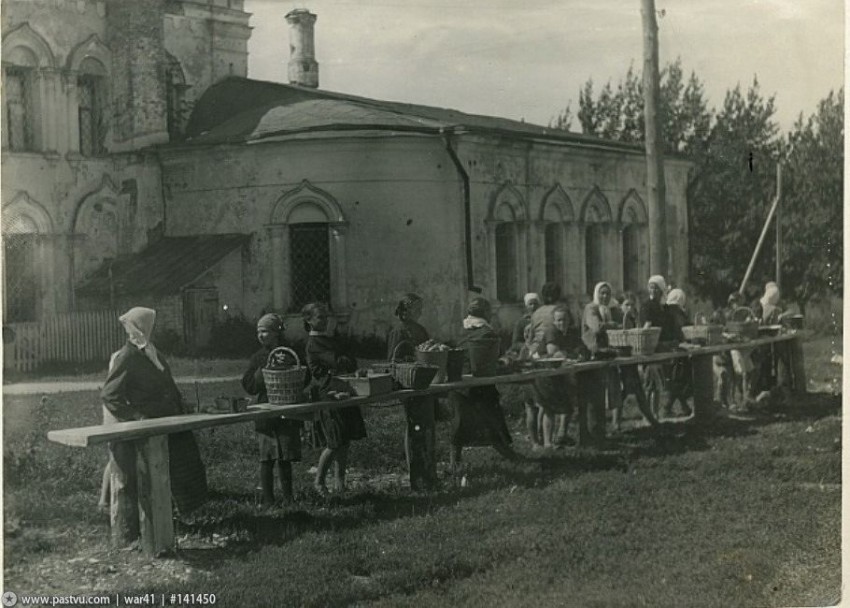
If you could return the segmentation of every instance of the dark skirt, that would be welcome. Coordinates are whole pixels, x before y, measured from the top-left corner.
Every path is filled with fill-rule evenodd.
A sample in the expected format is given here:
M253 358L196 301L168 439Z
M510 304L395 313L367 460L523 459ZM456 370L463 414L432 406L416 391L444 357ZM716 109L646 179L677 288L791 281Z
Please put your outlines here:
M550 414L561 414L568 415L573 413L576 388L574 376L555 376L536 379L532 386L536 401L544 411Z
M275 460L293 462L298 462L302 459L300 431L303 425L302 421L280 418L267 420L261 420L254 423L258 439L259 457L260 461L268 461Z
M205 470L195 438L191 431L187 431L168 435L170 481L173 499L179 513L184 515L201 506L207 499L207 483Z
M330 410L323 410L318 413L317 424L314 424L314 429L318 431L320 436L316 438L319 444L332 449L343 447L352 441L362 439L367 437L366 427L359 406L349 406Z
M493 386L473 387L467 391L457 391L450 393L449 398L453 410L451 442L454 446L491 446L499 444L510 444L512 440L499 401L499 391Z

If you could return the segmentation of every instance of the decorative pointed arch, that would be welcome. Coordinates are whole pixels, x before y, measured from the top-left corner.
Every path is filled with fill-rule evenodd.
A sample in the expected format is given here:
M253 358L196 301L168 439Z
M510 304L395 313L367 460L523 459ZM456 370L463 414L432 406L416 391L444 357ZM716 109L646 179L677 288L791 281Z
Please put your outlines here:
M71 229L73 233L82 233L81 228L84 228L92 213L97 213L108 212L117 215L116 200L120 194L120 190L116 186L108 175L104 175L102 180L99 186L84 196L75 209L72 219L72 224ZM95 208L95 205L100 205L100 208Z
M324 213L324 219L319 221L324 221L334 225L343 225L347 223L341 208L335 198L327 192L313 185L306 178L299 186L284 193L275 203L270 218L270 224L288 224L300 215L310 213L309 207L314 207L313 213L319 211ZM302 217L309 217L307 214Z
M3 61L15 63L15 58L20 55L21 51L28 56L32 56L37 61L37 65L27 65L27 67L52 68L56 66L56 58L50 46L43 36L33 29L27 21L13 29L3 34L2 49Z
M28 233L50 234L54 232L52 219L44 207L23 190L15 195L11 201L2 207L2 234Z
M538 219L544 221L569 222L575 221L575 215L572 202L563 187L558 182L544 195L541 206Z
M581 221L585 223L607 223L612 221L612 213L610 205L607 199L598 186L594 186L590 193L586 196L582 204Z
M648 221L648 215L645 204L635 189L631 189L623 199L619 205L618 222L622 224L646 224Z
M512 183L508 181L501 186L493 196L491 201L487 219L493 221L522 221L527 219L526 206L525 200L520 192Z
M67 69L74 71L83 71L84 62L89 66L100 64L102 73L94 72L98 75L105 76L109 74L111 63L111 55L109 49L95 33L73 49L69 55L66 65Z

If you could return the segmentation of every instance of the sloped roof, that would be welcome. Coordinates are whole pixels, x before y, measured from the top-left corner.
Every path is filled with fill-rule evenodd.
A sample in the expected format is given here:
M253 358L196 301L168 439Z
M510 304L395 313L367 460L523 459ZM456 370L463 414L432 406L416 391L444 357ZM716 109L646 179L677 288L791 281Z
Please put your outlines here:
M176 295L235 249L249 241L250 235L235 234L174 237L163 237L140 252L104 263L75 291L82 296L109 295L111 287L116 296L139 294L152 295Z
M383 129L397 131L415 131L436 133L443 129L460 129L591 145L622 151L641 152L642 146L635 144L611 141L509 119L464 113L456 110L413 104L378 100L293 85L261 81L238 77L228 77L209 87L196 103L186 130L186 140L182 145L198 145L255 141L271 136L311 131Z

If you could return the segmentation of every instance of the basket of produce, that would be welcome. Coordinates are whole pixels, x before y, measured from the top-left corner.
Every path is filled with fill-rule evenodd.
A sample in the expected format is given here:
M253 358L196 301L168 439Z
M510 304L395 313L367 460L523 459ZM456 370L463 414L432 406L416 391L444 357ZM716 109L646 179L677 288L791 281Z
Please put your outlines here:
M731 319L727 320L725 328L726 333L730 334L735 338L747 340L757 338L759 333L758 329L759 325L755 319L751 310L746 307L738 307L732 314Z
M708 324L705 315L701 313L696 314L693 325L681 327L685 340L690 343L697 343L705 345L715 345L723 342L723 331L724 329L722 325Z
M340 376L339 379L346 383L350 388L352 392L358 396L367 396L383 394L391 392L393 388L393 376L389 373L377 373L371 370L361 369L353 375Z
M609 346L615 349L626 346L631 347L631 353L635 355L649 355L655 352L661 333L661 328L655 327L641 328L622 330L607 330Z
M470 366L472 375L478 377L487 377L496 375L500 351L500 342L498 338L494 338L489 340L481 340L468 343L467 346L469 352Z
M394 379L402 388L409 389L420 390L428 387L440 370L439 366L423 363L418 361L414 362L398 362L395 360L399 347L407 342L400 342L393 351L391 363L391 372Z
M270 352L266 366L262 371L269 403L271 405L286 405L298 403L305 401L303 392L306 367L301 366L299 356L292 350L285 347L278 347ZM294 367L287 360L287 354L291 355L295 361Z
M447 360L446 373L448 382L454 382L462 380L463 371L466 358L466 353L465 349L454 348L456 349L450 349L447 353Z
M416 360L421 363L438 366L439 370L433 381L436 383L441 383L446 382L448 358L450 347L435 340L429 340L418 345L415 352Z

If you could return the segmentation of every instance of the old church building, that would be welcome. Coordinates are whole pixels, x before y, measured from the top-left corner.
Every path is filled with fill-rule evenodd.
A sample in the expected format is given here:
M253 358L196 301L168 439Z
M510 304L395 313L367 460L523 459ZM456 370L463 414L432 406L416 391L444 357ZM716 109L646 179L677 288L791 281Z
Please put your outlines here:
M248 16L240 0L138 0L132 2L81 0L10 0L3 5L3 167L4 313L7 321L35 320L54 312L147 303L161 311L161 323L177 332L188 345L203 348L212 324L224 315L242 314L250 319L270 309L292 315L311 299L329 301L340 326L360 335L385 334L395 301L404 291L417 291L427 300L423 322L443 338L455 333L470 292L479 292L492 299L504 324L517 316L522 294L554 279L577 301L603 278L619 289L641 289L649 272L644 153L641 148L519 122L440 108L370 99L321 90L313 39L316 16L303 9L289 12L291 55L284 84L247 79ZM666 160L668 238L673 279L682 284L687 280L688 255L686 186L690 164L679 159Z

